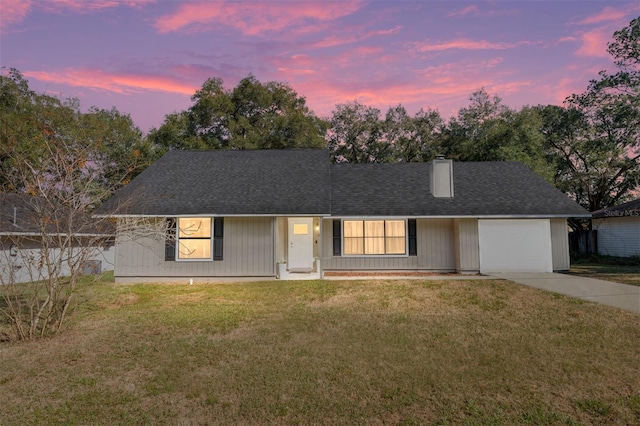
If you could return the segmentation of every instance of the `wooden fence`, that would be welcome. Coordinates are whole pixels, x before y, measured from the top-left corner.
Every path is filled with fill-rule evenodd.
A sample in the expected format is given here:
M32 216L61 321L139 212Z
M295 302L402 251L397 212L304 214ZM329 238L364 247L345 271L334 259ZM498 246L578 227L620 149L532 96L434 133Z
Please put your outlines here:
M598 253L597 240L597 230L591 230L589 231L574 231L569 233L569 243L570 251L576 253L587 254Z

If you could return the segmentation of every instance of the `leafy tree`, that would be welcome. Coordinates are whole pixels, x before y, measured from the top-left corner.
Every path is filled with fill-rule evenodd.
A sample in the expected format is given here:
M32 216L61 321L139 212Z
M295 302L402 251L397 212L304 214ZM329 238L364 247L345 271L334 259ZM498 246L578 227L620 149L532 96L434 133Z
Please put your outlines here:
M16 182L9 180L12 175L15 161L11 154L15 152L20 152L38 154L38 141L42 137L43 123L39 123L36 117L48 108L56 108L61 107L59 100L43 95L38 95L29 89L28 83L17 70L12 69L5 73L0 73L0 189L4 191L11 191L21 189L25 185L21 182ZM37 155L32 156L37 160Z
M614 41L609 43L607 50L610 55L614 58L614 62L618 68L617 72L613 74L609 74L604 71L600 72L600 80L591 81L591 86L595 89L612 89L620 93L628 95L636 98L640 93L640 17L632 20L628 26L618 31L614 32Z
M288 85L278 82L262 83L251 75L244 79L231 91L224 90L222 79L216 78L208 79L192 97L193 105L186 111L168 115L160 128L152 130L149 135L150 141L162 149L239 149L323 147L326 123L315 115L307 108L305 98L300 96Z
M80 115L79 124L84 130L89 144L94 148L93 159L103 167L105 186L116 189L125 185L153 162L154 154L151 145L143 138L140 129L136 127L128 114L123 114L114 108L109 110L92 107L89 112Z
M636 18L625 28L614 33L614 42L608 44L608 51L614 58L619 72L610 75L603 71L598 80L592 80L584 94L575 94L566 99L566 109L547 108L545 119L545 132L549 146L556 151L557 185L587 209L592 211L613 205L625 200L638 190L640 183L640 20Z
M554 161L541 130L543 126L543 118L539 107L523 107L520 111L513 110L503 105L500 97L489 95L483 88L470 95L470 105L460 110L457 117L451 119L443 131L442 144L442 154L459 161L520 161L550 182L554 183Z
M373 163L426 161L434 158L438 151L440 130L444 122L437 111L429 109L425 111L421 109L415 116L411 117L402 105L389 108L383 120L379 109L363 105L355 101L350 103L336 105L330 124L330 128L327 134L327 145L331 152L335 162Z
M384 138L384 125L380 117L380 109L365 106L355 101L350 103L336 105L336 109L333 113L327 138L327 145L335 162L366 163L377 163L391 161L392 147Z
M148 166L152 162L151 148L142 138L142 133L133 123L129 115L122 114L115 109L107 110L92 108L86 113L81 113L78 101L74 99L63 101L51 96L36 93L28 88L28 83L17 70L13 69L4 75L0 75L0 189L9 192L32 191L37 182L28 181L26 174L23 180L13 178L22 172L21 168L26 167L44 172L53 145L60 143L81 147L82 158L75 158L87 169L97 176L92 182L92 191L105 197L125 184Z
M470 95L470 105L459 110L457 117L451 118L447 127L443 141L444 153L447 157L461 161L494 161L507 159L501 155L502 148L510 143L509 134L509 121L512 111L502 104L498 95L490 96L483 88Z
M547 106L543 109L545 123L542 130L546 137L546 142L555 153L555 163L556 169L555 180L556 186L568 194L589 211L593 211L619 203L636 191L640 182L640 154L638 150L638 141L640 125L640 115L638 109L624 103L598 104L591 104L588 96L575 96L568 103L567 108Z
M555 168L553 159L553 155L545 143L545 138L541 131L543 124L543 119L537 107L524 106L520 111L510 111L505 117L507 129L505 136L506 142L499 148L496 159L502 161L518 161L523 163L550 183L554 183L554 174Z
M418 111L414 117L409 116L403 106L399 105L388 110L384 123L386 140L393 146L393 160L400 162L415 162L428 161L440 154L440 131L444 125L444 121L437 110L427 109Z
M200 150L207 149L208 146L204 139L190 132L189 127L189 115L187 111L173 113L166 115L163 124L158 128L152 128L146 138L152 146L157 154L158 158L169 149L183 149Z

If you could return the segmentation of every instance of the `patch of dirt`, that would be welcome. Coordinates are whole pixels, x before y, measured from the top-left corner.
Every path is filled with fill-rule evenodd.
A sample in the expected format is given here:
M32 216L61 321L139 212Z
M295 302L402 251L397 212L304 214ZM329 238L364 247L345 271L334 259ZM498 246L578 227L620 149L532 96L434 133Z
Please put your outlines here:
M135 294L131 293L127 293L125 294L119 294L110 305L109 307L114 308L125 306L133 305L139 300L139 296Z

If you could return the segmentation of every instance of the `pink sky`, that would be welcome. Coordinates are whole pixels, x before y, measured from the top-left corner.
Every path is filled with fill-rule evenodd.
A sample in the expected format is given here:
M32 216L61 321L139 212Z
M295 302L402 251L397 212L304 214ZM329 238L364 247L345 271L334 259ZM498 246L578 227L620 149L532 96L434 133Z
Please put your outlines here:
M614 68L605 46L615 32L640 14L638 1L382 1L282 1L56 0L1 0L0 5L0 66L20 70L36 91L62 97L77 97L83 107L115 108L130 115L143 131L160 126L166 114L189 108L191 96L207 78L221 77L229 90L250 73L262 81L283 81L307 99L308 106L320 116L329 117L336 104L355 100L383 111L400 103L411 113L426 108L438 109L446 119L468 104L469 95L480 87L501 97L505 104L517 109L524 105L559 104L572 93L581 93L600 70Z

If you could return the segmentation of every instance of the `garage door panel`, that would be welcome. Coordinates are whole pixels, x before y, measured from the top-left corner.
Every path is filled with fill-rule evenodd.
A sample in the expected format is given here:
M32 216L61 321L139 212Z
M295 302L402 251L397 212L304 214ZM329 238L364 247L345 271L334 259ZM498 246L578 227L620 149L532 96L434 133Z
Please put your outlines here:
M507 219L503 220L478 220L480 267L481 273L498 272L552 272L552 260L550 222L546 219Z

